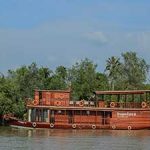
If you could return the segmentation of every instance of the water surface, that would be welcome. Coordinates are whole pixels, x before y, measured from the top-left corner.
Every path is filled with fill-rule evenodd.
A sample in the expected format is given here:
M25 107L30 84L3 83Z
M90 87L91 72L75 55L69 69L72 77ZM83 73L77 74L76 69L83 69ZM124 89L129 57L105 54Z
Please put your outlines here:
M135 131L131 130L132 131L122 130L71 130L49 129L35 129L31 130L27 129L19 129L7 127L0 127L0 150L54 150L150 150L150 130L139 130Z

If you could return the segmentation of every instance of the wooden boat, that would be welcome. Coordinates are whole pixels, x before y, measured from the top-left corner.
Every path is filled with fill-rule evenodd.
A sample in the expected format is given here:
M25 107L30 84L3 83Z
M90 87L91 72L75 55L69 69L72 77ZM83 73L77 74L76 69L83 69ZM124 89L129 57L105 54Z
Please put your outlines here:
M149 105L150 97L150 90L143 90L121 91L95 91L92 96L88 101L83 99L79 101L71 101L71 91L67 90L66 91L62 90L35 90L35 95L34 100L28 100L26 105L27 111L27 121L13 120L10 123L11 126L20 127L37 128L68 129L110 129L114 130L119 129L129 130L136 129L150 129L150 103Z

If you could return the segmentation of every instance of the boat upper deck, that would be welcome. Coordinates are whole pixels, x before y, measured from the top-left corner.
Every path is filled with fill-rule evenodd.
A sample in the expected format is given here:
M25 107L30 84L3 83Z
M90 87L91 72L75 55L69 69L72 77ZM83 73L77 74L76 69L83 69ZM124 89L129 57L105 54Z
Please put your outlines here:
M150 90L139 90L113 91L95 91L93 96L89 99L87 100L81 99L83 100L71 100L71 91L69 90L35 90L35 95L34 100L31 100L27 101L27 107L54 107L54 108L58 107L58 108L62 107L66 108L66 107L74 109L88 109L86 108L93 109L100 109L100 108L104 109L108 108L109 109L114 109L116 108L123 109L127 108L132 109L149 109L150 107Z

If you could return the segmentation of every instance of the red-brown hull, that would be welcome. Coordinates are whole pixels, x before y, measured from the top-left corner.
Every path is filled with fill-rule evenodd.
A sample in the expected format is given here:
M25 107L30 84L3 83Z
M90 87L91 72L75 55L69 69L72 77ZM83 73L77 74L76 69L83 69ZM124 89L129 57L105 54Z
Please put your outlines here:
M135 130L146 129L150 129L150 125L148 122L147 124L143 123L137 124L131 123L127 124L129 123L119 123L114 125L114 124L107 125L91 124L64 124L66 123L62 124L53 124L41 122L34 122L18 121L14 121L10 123L10 126L15 127L22 128L20 127L27 128L32 128L34 129L39 128L56 129L101 129L118 130Z

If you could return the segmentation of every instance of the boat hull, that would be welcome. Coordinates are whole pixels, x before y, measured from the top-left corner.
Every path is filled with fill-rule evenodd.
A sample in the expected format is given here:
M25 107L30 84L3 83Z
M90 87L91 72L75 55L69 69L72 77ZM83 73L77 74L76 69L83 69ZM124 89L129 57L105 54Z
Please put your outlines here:
M36 129L40 128L53 129L93 129L91 130L100 129L117 130L137 130L146 129L150 129L150 125L149 123L145 124L146 123L135 124L137 125L130 123L131 124L124 123L112 124L108 125L92 124L65 124L67 123L61 124L54 124L42 122L34 122L18 121L14 121L10 123L10 125L11 127L24 128Z

